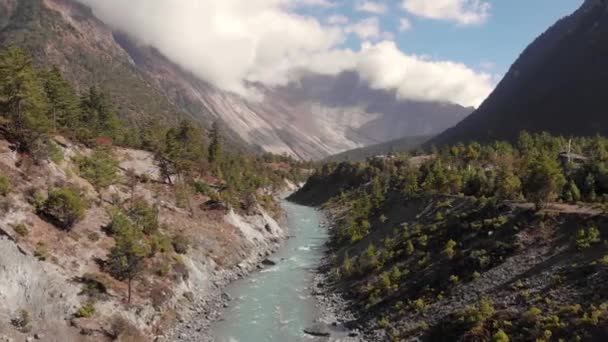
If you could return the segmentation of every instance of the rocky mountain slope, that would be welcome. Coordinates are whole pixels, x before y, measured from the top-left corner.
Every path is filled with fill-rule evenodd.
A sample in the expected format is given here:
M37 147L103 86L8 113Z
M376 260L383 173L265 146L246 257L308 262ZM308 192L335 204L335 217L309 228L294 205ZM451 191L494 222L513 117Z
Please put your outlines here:
M605 110L605 86L608 81L608 4L602 0L586 0L579 10L571 15L559 21L533 42L521 55L495 90L477 111L453 128L449 129L430 143L437 144L447 144L459 141L502 139L514 140L522 129L532 132L547 131L553 134L574 135L608 134L608 117Z
M220 309L222 288L227 282L243 275L256 266L286 235L275 220L278 214L255 203L248 210L232 209L222 205L205 205L209 196L187 194L177 195L175 186L161 182L161 173L152 154L144 151L114 147L109 151L120 167L119 178L110 186L101 188L84 179L77 160L95 152L57 136L54 141L57 147L53 160L33 161L29 155L15 153L10 144L0 138L0 275L0 336L17 342L35 336L44 341L100 341L113 340L130 341L175 340L178 336L169 337L170 328L179 320L186 320L193 316L202 321L213 319ZM144 263L144 270L133 282L133 297L129 303L127 283L108 275L108 257L119 239L112 231L120 214L115 210L129 204L132 211L135 203L141 208L152 208L156 218L146 221L147 228L158 219L158 231L148 238L152 248ZM86 207L75 224L68 229L57 225L57 221L42 213L51 193L76 187L80 190L79 195Z
M229 136L234 145L250 145L257 149L280 154L284 153L304 159L317 159L346 150L409 136L436 134L453 125L472 111L457 105L398 101L393 93L372 89L360 82L356 73L346 73L333 77L310 75L285 87L271 89L259 86L259 90L264 96L264 100L257 102L248 101L236 95L222 91L184 71L163 57L154 49L143 47L121 34L113 31L94 17L91 10L70 0L0 0L0 42L3 46L14 44L25 47L42 64L58 65L63 73L81 88L100 83L118 104L122 114L138 122L142 117L172 121L181 116L194 118L208 129L215 120L223 121L229 129Z

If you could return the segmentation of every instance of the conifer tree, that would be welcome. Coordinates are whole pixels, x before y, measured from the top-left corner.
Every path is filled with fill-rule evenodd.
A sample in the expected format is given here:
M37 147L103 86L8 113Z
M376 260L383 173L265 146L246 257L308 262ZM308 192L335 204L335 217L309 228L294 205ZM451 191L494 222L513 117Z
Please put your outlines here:
M50 131L51 123L47 116L48 100L42 83L31 59L21 49L10 47L0 55L0 106L3 114L7 119L9 123L6 127L7 136L17 142L21 150L31 150Z
M54 67L44 73L44 86L47 97L49 101L49 117L52 122L52 129L55 134L59 128L77 128L80 124L80 111L77 94L71 85L62 77L61 73L57 67Z
M216 163L221 162L222 156L222 147L221 134L219 122L215 121L213 125L210 134L211 142L209 146L208 157L208 161L211 163Z

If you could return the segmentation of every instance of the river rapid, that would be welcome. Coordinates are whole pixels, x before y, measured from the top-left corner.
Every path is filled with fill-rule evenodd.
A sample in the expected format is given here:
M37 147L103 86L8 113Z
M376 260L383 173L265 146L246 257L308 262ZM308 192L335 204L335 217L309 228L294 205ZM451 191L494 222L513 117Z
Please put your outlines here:
M277 263L236 282L227 287L226 292L234 299L223 313L223 319L212 327L213 338L218 342L277 342L306 341L314 338L302 332L314 322L318 314L315 307L315 299L311 294L310 288L316 267L320 264L324 255L324 245L328 238L327 231L322 225L322 214L313 208L295 204L284 200L282 206L287 216L288 233L291 237L271 259Z

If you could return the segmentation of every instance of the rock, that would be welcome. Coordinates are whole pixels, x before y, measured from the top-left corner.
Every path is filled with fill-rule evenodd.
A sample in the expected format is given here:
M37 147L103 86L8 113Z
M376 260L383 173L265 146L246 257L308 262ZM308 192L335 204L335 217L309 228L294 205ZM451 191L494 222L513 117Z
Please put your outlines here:
M187 301L193 302L194 300L194 294L192 292L188 291L189 292L186 292L182 295L187 299L189 300Z
M275 266L276 264L276 262L267 258L262 261L262 264L266 266Z
M38 333L37 332L34 336L35 339L39 340L44 338L44 334Z
M326 324L320 323L316 323L311 326L303 330L304 333L314 336L323 337L327 337L331 335L331 333L329 329Z

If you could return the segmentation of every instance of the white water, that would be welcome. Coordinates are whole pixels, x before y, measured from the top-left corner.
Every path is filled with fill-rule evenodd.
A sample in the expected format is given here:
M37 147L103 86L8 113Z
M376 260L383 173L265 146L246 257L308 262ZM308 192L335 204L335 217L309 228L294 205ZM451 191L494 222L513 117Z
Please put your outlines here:
M305 341L312 338L303 333L303 329L311 325L316 317L314 302L310 288L313 275L312 271L319 263L323 255L323 246L328 237L326 230L320 226L321 214L312 208L298 205L284 201L282 205L287 214L288 232L292 236L272 259L278 265L269 267L229 286L226 290L234 299L223 314L224 320L213 325L213 336L217 342L280 342Z

